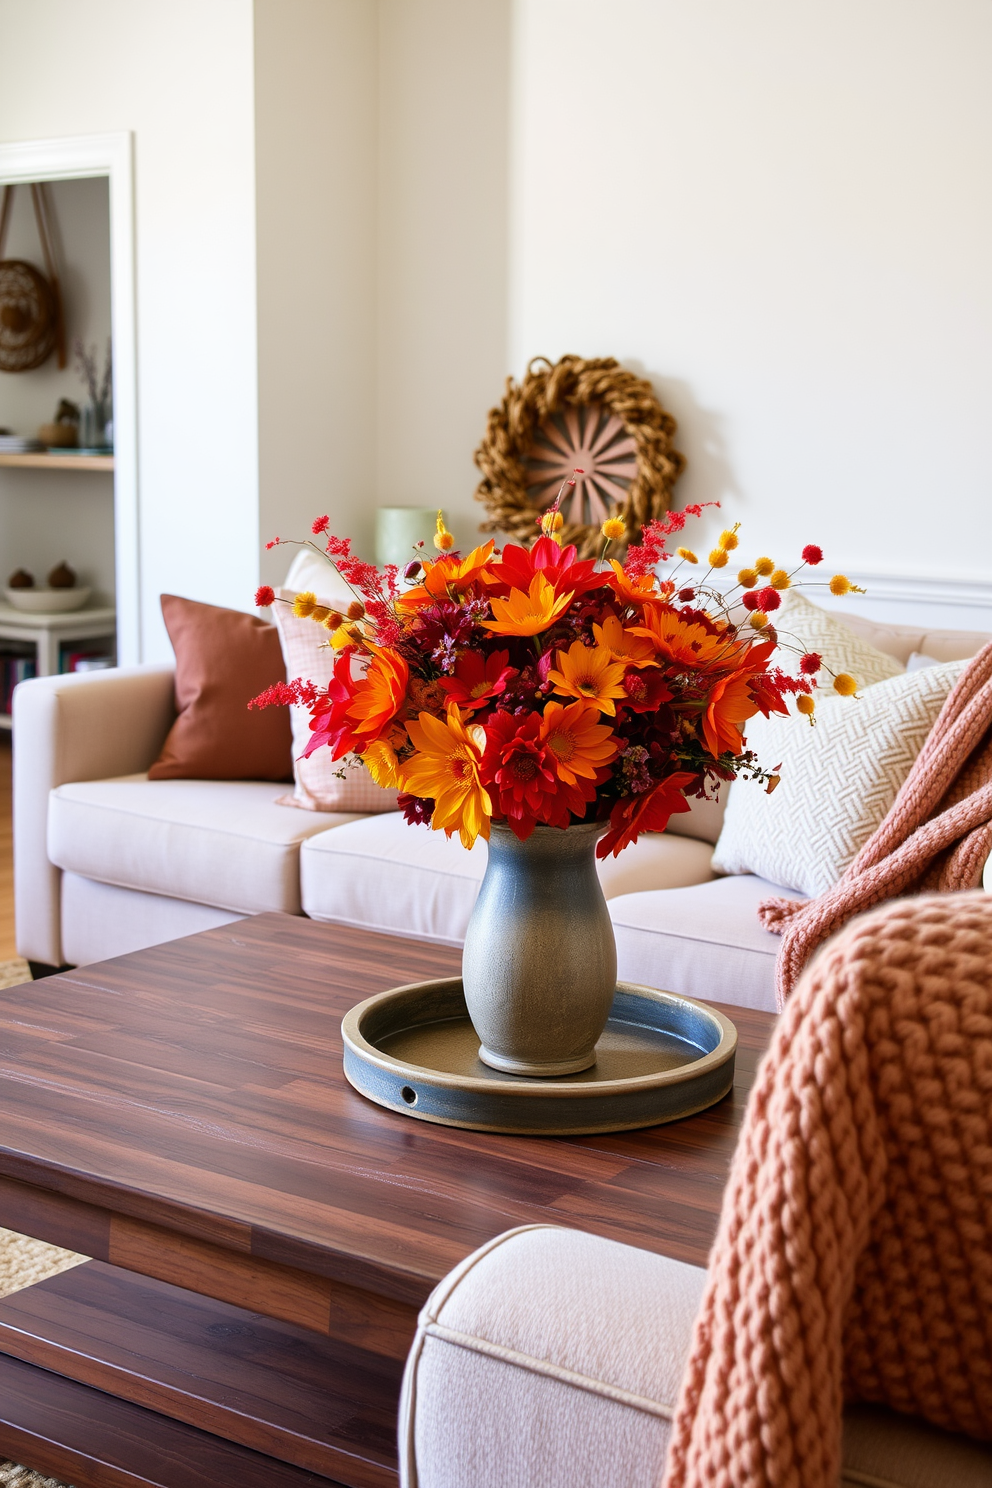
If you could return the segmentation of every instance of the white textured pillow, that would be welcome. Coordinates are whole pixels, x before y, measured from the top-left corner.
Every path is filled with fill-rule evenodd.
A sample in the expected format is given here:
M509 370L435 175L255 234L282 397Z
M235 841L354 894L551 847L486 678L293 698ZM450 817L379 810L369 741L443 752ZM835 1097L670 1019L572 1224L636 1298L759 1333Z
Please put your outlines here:
M818 700L813 729L799 716L756 717L748 723L747 743L768 770L781 764L781 782L770 797L758 784L740 780L731 787L724 825L713 856L713 869L726 874L753 873L783 887L814 897L834 884L885 817L924 742L950 690L967 663L962 660L881 681L855 699L828 695Z
M375 813L396 810L397 791L377 786L362 763L333 761L330 748L320 748L306 760L300 756L311 738L308 709L293 705L290 710L292 730L295 786L292 795L281 798L282 803L316 811L347 811ZM304 677L324 687L330 680L336 654L327 646L328 632L311 620L296 617L289 605L277 602L273 607L285 661L287 681ZM318 599L327 604L341 604L346 601L332 594L317 594ZM276 592L280 599L293 600L297 589L281 589ZM328 568L331 579L337 576Z
M852 631L837 618L814 604L798 589L784 592L782 608L770 616L785 644L820 654L825 665L831 673L847 673L855 677L860 690L901 674L906 670L899 661L874 647ZM795 664L782 663L784 669L795 674L798 670L798 656ZM824 679L824 687L830 684Z

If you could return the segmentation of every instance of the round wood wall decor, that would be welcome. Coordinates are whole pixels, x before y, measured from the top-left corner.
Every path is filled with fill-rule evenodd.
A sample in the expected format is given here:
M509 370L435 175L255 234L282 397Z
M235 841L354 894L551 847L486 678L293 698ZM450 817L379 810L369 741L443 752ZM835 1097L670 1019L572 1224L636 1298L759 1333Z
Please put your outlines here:
M672 447L677 422L660 405L649 382L624 369L613 357L586 360L570 354L553 364L541 357L532 360L520 385L508 377L503 402L490 411L485 435L473 458L483 477L474 496L486 506L490 518L481 524L483 531L502 532L529 545L540 515L553 503L563 481L580 468L574 488L567 488L560 509L564 518L563 541L577 545L580 557L596 557L602 549L601 523L616 512L626 520L628 543L637 543L643 525L670 509L674 484L686 464L683 456Z
M50 284L31 264L20 260L3 260L0 264L0 370L8 372L24 372L41 365L51 353L56 343L58 315L56 300Z

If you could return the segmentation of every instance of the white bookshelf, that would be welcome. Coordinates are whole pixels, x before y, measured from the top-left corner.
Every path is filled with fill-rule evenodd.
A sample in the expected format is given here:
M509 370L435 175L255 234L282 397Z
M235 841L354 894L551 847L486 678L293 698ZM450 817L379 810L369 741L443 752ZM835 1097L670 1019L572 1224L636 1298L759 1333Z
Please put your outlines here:
M115 646L116 612L114 607L94 607L56 614L31 614L0 601L0 641L12 641L35 646L37 676L55 675L58 671L60 646L65 642L107 640L112 650ZM0 729L10 729L13 723L9 714L0 713Z

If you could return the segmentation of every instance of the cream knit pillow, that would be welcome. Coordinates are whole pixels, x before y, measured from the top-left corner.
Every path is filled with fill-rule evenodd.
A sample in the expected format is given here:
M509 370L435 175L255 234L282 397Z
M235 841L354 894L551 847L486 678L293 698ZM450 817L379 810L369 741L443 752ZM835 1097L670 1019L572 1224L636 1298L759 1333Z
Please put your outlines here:
M872 646L846 626L841 620L814 604L799 589L784 592L782 608L770 616L783 642L806 651L819 653L824 664L834 674L843 672L855 676L859 690L904 673L905 668L899 661ZM783 663L784 669L795 673L799 667ZM830 680L826 675L821 684L826 690Z
M811 897L833 885L886 815L923 744L951 688L967 663L960 661L900 675L867 688L857 699L827 694L817 700L815 728L796 715L753 718L747 725L747 743L768 770L780 766L781 782L770 797L758 784L740 780L731 787L724 824L712 858L714 870L727 874L751 873Z
M311 737L308 709L293 705L290 709L293 741L294 790L291 796L280 798L282 803L316 811L364 812L375 813L396 810L397 791L377 786L363 764L331 760L331 749L322 747L307 759L301 757ZM330 680L336 654L327 646L328 632L311 620L296 617L289 605L277 602L273 608L285 660L287 681L302 677L325 687ZM333 593L316 596L325 604L345 605L349 599ZM293 600L297 589L276 590L279 599Z

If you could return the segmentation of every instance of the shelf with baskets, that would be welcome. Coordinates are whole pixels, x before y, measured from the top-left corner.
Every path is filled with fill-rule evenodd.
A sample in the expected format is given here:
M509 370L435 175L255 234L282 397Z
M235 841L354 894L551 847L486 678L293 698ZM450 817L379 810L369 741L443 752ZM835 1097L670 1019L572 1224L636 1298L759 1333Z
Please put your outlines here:
M0 729L11 729L10 709L13 686L29 677L55 675L64 671L90 669L93 665L114 664L116 652L116 610L110 605L54 614L34 614L18 610L0 601Z

